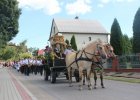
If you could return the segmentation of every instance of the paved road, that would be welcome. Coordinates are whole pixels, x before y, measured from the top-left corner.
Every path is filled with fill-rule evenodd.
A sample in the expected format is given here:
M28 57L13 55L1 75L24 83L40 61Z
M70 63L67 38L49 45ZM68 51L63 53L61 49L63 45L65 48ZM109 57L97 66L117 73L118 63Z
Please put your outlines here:
M39 100L139 100L140 96L140 84L138 84L123 82L107 80L104 81L106 89L102 89L100 86L100 84L97 89L89 90L88 90L87 86L84 86L82 91L79 91L78 88L78 84L76 83L72 84L75 86L69 88L68 83L65 79L59 79L56 84L52 84L48 81L44 81L43 78L43 76L38 75L34 76L36 75L25 76L20 73L19 73L15 70L12 69L11 71L22 84L34 95ZM99 82L97 83L99 84Z

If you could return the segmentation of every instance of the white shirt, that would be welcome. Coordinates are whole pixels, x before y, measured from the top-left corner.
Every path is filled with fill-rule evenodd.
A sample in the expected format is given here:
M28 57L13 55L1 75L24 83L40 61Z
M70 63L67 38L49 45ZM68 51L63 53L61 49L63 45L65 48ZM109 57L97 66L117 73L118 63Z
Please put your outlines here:
M69 54L73 51L69 49L68 49L67 48L64 52L65 55Z

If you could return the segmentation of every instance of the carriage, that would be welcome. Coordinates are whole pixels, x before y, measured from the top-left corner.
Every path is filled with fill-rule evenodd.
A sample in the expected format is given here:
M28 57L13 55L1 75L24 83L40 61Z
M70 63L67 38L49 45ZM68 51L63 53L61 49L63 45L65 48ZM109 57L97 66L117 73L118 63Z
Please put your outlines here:
M46 64L44 70L44 78L45 80L49 80L49 75L50 77L50 79L51 83L55 83L56 82L56 78L62 77L66 77L67 81L68 80L68 76L66 64L65 59L63 56L63 53L65 49L67 44L64 42L64 36L60 35L55 35L54 37L50 39L51 49L50 51L49 49L49 52L50 53L46 52L47 56L46 59L47 57ZM62 55L61 55L62 57L58 59L54 56L57 56L53 53L56 51L54 50L57 44L61 45L60 46L60 50L62 51L60 51ZM77 82L79 81L79 77L78 70L75 70L74 73L75 78Z
M79 84L79 89L81 90L84 83L85 82L84 80L85 76L87 79L88 87L91 91L92 87L91 80L91 73L95 74L94 75L95 85L94 83L94 88L96 88L96 83L97 77L96 75L97 73L95 68L100 68L100 74L101 84L102 88L104 88L103 79L103 68L102 63L103 65L102 59L107 59L111 58L111 59L115 57L115 55L113 51L113 49L111 45L107 43L104 43L100 40L96 41L93 41L87 44L82 50L75 52L71 52L70 54L66 55L66 58L64 59L54 59L54 56L48 57L49 58L53 57L52 58L52 60L47 60L47 66L45 72L45 79L48 80L48 76L50 76L51 83L55 83L56 82L56 78L61 75L62 72L66 77L66 79L69 79L69 86L72 86L72 76L74 75L75 78L77 82L81 82ZM56 44L60 44L59 48L61 48L62 52L63 52L66 45L64 41L64 37L62 36L56 35L52 38L51 45L53 49L58 45ZM82 78L83 80L83 84L82 83ZM52 51L53 52L56 50ZM85 70L86 72L83 71Z

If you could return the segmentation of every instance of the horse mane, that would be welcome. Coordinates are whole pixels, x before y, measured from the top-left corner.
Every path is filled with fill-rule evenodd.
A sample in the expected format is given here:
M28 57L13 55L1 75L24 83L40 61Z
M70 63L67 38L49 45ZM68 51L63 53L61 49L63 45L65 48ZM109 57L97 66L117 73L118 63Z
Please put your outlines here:
M84 46L84 48L86 48L93 44L93 43L97 44L104 43L99 39L95 41L92 41Z

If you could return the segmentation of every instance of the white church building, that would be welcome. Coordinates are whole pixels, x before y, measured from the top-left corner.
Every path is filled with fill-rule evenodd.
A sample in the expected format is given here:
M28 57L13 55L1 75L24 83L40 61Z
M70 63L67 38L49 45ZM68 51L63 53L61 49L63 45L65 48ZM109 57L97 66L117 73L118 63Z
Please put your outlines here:
M101 23L96 20L87 20L75 18L76 19L54 19L52 20L52 24L50 34L49 40L51 41L51 39L54 35L58 34L62 34L63 35L65 40L66 40L66 39L70 41L73 34L75 37L78 50L79 48L80 50L83 46L84 45L90 42L90 41L94 41L98 39L100 39L104 42L108 42L109 40L109 34L106 30Z

